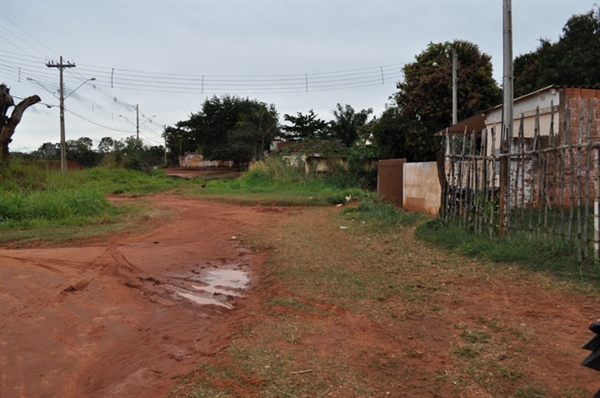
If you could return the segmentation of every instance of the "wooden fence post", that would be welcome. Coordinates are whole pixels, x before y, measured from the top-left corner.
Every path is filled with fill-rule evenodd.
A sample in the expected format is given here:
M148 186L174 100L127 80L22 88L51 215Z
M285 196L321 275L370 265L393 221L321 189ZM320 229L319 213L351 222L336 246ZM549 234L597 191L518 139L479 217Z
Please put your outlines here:
M595 163L594 194L594 256L596 260L600 260L600 147L594 147Z

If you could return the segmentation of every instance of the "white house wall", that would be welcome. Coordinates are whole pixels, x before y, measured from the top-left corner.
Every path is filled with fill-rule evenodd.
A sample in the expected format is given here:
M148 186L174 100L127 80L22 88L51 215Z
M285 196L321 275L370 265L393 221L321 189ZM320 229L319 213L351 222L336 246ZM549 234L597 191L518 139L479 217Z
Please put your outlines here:
M560 106L560 96L557 88L549 88L538 93L516 100L513 106L513 137L518 137L521 115L524 115L524 138L533 138L534 136L536 109L539 107L540 117L540 128L539 132L540 136L549 136L552 119L552 106L554 106L554 133L557 134L559 130L560 122L559 114L558 110ZM487 154L491 156L491 128L495 129L495 137L494 148L499 150L502 127L502 107L497 107L489 112L485 121L486 128L488 129L488 145Z

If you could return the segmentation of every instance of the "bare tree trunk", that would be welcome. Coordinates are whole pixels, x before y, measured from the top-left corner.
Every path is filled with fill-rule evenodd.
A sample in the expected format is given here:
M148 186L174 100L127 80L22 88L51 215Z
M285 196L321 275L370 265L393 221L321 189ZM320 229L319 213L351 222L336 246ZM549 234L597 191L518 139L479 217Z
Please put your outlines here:
M0 87L0 163L6 166L9 162L9 145L12 141L12 137L18 124L20 123L24 112L27 108L41 101L40 97L36 95L23 99L20 103L15 106L13 99L9 92L9 88L3 84ZM12 105L14 108L10 117L6 116L7 111Z

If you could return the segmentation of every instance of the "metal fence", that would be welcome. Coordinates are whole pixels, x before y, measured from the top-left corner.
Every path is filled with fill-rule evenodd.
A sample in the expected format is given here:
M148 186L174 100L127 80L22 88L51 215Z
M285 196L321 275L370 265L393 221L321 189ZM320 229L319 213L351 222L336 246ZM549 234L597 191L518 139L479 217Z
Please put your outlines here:
M593 257L600 257L600 145L598 134L593 132L593 99L582 101L578 114L577 123L572 123L571 109L566 107L559 126L557 112L552 104L548 131L540 131L540 110L536 109L533 133L525 131L525 117L521 116L510 138L507 133L498 135L494 128L457 135L445 134L446 150L444 166L443 196L441 214L446 220L455 219L464 227L489 236L520 236L530 239L558 241L568 244L575 250L580 261Z

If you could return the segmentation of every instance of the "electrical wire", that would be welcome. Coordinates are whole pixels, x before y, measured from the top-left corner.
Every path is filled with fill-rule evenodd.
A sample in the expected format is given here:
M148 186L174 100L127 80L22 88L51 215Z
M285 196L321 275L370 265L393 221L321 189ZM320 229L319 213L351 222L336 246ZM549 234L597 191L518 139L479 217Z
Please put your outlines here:
M118 123L115 113L124 118L133 117L135 105L127 103L114 95L113 90L118 89L140 92L156 92L160 93L216 95L223 94L245 95L258 94L286 94L290 95L314 92L349 90L393 83L402 78L402 68L406 63L396 63L382 66L299 74L229 75L212 75L171 73L123 69L82 64L78 64L76 68L67 68L63 71L64 91L76 108L66 108L70 113L87 122L111 131L129 134L121 129L106 125ZM40 86L57 98L60 91L56 86L56 72L47 67L48 56L46 52L39 49L39 45L50 53L56 53L19 27L1 13L0 16L23 32L25 36L16 35L5 27L1 28L26 46L44 57L36 56L3 35L2 40L17 50L10 51L0 47L0 79L5 76L32 87ZM157 125L162 129L164 125L159 125L148 119L145 123ZM35 46L23 38L28 37L34 41ZM69 91L68 86L76 86L75 91ZM160 135L152 131L144 130L148 134ZM87 82L92 76L96 78L93 83ZM147 136L143 136L150 141L158 142ZM91 119L102 119L106 121L102 122Z

